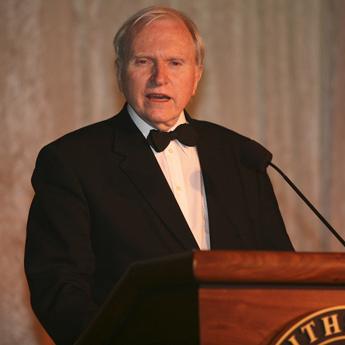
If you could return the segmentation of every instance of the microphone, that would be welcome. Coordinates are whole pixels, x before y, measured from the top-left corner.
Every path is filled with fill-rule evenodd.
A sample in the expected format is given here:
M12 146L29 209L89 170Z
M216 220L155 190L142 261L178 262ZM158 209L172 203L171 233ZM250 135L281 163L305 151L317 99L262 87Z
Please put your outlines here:
M242 162L248 166L261 172L265 172L267 167L270 165L277 171L294 190L300 197L318 217L326 226L345 248L345 241L318 211L292 182L276 165L271 162L273 157L272 153L260 144L252 140L248 140L241 148L241 158Z

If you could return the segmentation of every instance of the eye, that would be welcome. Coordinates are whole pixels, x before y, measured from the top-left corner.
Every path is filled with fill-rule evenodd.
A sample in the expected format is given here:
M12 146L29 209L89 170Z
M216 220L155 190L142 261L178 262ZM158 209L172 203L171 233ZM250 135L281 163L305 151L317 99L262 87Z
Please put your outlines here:
M136 59L135 63L138 65L143 66L148 65L150 61L147 59L143 58L139 58L137 59Z
M174 66L180 66L183 64L179 61L171 61L171 65Z

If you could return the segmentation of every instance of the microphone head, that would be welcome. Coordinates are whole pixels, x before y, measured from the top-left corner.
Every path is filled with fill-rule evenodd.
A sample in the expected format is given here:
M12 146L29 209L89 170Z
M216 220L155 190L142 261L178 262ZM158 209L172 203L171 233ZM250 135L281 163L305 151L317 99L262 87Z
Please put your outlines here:
M259 171L264 172L271 161L273 157L272 153L271 153L265 148L260 144L252 140L247 140L244 144L241 149L241 161L250 167Z

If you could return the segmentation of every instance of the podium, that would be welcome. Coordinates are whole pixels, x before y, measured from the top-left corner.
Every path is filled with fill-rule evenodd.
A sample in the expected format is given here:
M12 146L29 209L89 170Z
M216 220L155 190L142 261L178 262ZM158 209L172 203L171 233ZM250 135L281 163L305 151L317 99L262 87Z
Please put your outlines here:
M211 345L276 345L277 336L304 317L320 310L345 305L345 254L331 253L304 253L249 251L194 251L136 263L130 267L90 325L77 341L76 345L116 345L120 344L147 345L190 345L194 344ZM309 337L309 343L322 336L311 321L309 326L300 331L301 336ZM341 325L334 325L335 317L333 312L333 319L323 318L324 322L328 322L329 332L339 333L340 329L345 332L344 317L339 321ZM302 345L299 339L292 335L289 340L280 344Z

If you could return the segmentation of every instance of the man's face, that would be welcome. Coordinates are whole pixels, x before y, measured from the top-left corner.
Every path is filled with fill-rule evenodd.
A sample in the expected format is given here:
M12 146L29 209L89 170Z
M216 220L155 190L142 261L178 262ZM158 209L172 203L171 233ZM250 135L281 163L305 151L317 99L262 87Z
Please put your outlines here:
M134 37L129 54L128 60L124 61L122 70L118 70L118 80L120 89L124 94L128 102L142 119L152 126L160 130L165 131L172 127L176 122L181 112L195 93L199 81L202 73L202 66L196 66L194 43L190 33L181 20L167 19L157 19L144 28Z

